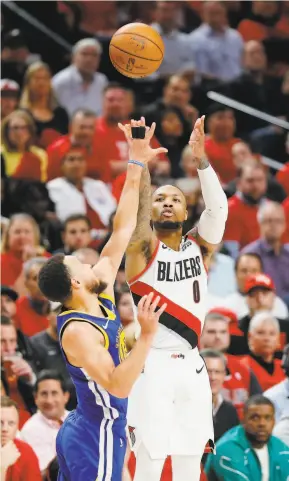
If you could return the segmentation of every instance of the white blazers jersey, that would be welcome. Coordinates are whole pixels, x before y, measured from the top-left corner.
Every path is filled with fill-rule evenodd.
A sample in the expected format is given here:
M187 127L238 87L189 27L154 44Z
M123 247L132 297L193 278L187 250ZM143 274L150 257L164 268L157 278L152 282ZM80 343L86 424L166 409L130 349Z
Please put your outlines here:
M159 240L151 260L144 270L137 276L130 280L129 284L133 299L136 314L136 307L141 297L152 292L161 297L159 305L167 303L166 311L162 314L158 331L154 339L152 347L172 350L186 346L193 348L197 346L202 329L206 312L207 274L204 264L200 247L192 237L186 236L182 241L179 252L169 248Z

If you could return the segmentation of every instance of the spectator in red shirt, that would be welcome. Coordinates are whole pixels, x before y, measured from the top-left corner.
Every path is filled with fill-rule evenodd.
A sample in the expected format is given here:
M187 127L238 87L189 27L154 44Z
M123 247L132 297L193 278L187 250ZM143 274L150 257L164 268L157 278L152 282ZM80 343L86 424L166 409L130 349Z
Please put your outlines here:
M257 219L257 213L260 205L266 201L265 194L267 190L267 178L265 170L261 164L249 165L245 164L240 170L238 174L237 189L236 194L229 199L229 213L226 225L224 236L225 245L235 258L238 253L239 249L244 247L248 244L258 239L260 235L259 225Z
M22 213L20 214L16 214L11 217L8 228L3 237L2 243L1 254L2 283L10 287L12 287L20 294L26 294L25 281L22 272L23 263L33 257L48 257L50 256L40 244L40 233L38 225L30 215Z
M31 447L25 442L15 438L18 430L19 418L17 404L12 400L7 397L1 397L1 480L10 481L42 481L42 478L37 457Z
M68 116L64 108L59 106L54 93L51 81L51 71L47 64L38 61L29 66L25 74L23 91L20 101L20 107L29 111L35 122L38 145L45 149L62 135L67 134L68 128Z
M236 177L237 169L233 162L232 152L232 148L234 144L240 141L239 139L234 137L235 129L236 127L234 114L232 110L226 106L215 103L209 107L207 115L207 122L208 134L205 143L205 149L208 159L220 177L223 183L227 183Z
M286 228L283 239L281 240L285 243L289 243L289 197L287 197L282 204L284 209L286 222Z
M50 309L49 302L42 294L38 286L38 275L41 268L45 263L47 259L39 257L41 258L32 258L24 264L24 271L25 283L28 293L28 294L17 299L16 303L17 311L16 315L17 315L16 327L22 331L27 336L32 336L46 329L49 324L48 316Z
M28 113L20 110L16 110L6 117L2 124L2 135L1 156L3 160L5 171L7 176L25 179L36 180L44 182L47 180L47 155L44 150L34 145L36 131L34 121Z
M279 342L280 330L278 321L272 315L269 311L264 311L256 314L250 321L248 339L250 354L241 360L242 364L252 370L256 376L260 384L263 391L265 391L285 379L285 375L281 365L281 360L274 358L276 352L278 348Z
M110 182L118 175L124 173L123 179L124 184L126 165L128 158L128 146L123 133L118 127L118 122L126 123L129 116L129 112L131 108L128 95L124 87L118 84L112 83L106 87L104 92L103 115L96 120L96 138L98 142L99 156L105 169L105 182ZM170 172L170 165L166 154L161 154L160 158L150 163L150 166L155 173L160 169L160 165L162 174ZM161 147L154 136L150 144L154 148ZM162 161L159 164L158 160Z
M99 146L96 138L95 129L95 114L87 109L78 109L72 116L70 124L69 134L62 137L51 144L47 149L48 159L48 180L63 176L62 173L61 163L64 156L73 148L83 149L87 163L87 175L95 179L105 180L105 174L104 164L99 154ZM101 138L99 142L103 142Z
M243 366L237 358L233 355L227 354L226 352L230 344L230 340L229 323L228 318L214 310L214 312L207 314L200 341L200 345L201 349L216 349L222 352L225 356L227 363L227 374L223 386L222 393L225 399L231 401L237 410L240 419L242 419L244 405L247 399L252 395L257 394L262 392L259 384L254 374L247 367Z

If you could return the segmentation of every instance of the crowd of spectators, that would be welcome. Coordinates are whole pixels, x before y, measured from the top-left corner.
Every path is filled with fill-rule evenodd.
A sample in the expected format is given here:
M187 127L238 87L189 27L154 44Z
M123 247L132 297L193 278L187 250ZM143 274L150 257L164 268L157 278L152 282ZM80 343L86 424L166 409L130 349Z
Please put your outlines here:
M74 387L66 370L58 342L56 325L57 305L48 301L39 290L37 280L42 265L55 252L75 255L84 263L94 264L111 233L113 218L125 179L128 148L123 134L116 124L144 115L148 124L157 122L153 146L163 145L169 150L150 164L152 189L170 182L183 190L188 203L188 218L184 226L184 233L196 224L204 207L198 177L187 140L199 115L206 114L206 155L219 177L228 198L229 214L223 241L213 259L208 275L207 315L199 346L206 363L213 395L213 411L217 454L204 460L202 479L210 481L233 480L235 470L245 479L284 480L288 459L281 455L289 442L289 131L211 100L206 94L211 90L289 122L289 2L285 1L203 1L124 1L95 2L83 1L13 2L20 10L34 17L56 35L50 37L6 5L2 5L1 146L1 272L1 449L3 481L55 480L57 475L55 443L57 433L67 414L77 403ZM121 26L134 20L151 24L162 36L165 46L164 62L156 73L146 79L132 80L120 75L109 62L108 47L111 36ZM117 304L124 327L134 322L131 298L126 282L123 262L115 286ZM131 481L134 471L134 457L128 453L123 481ZM171 481L170 459L164 466L162 480Z

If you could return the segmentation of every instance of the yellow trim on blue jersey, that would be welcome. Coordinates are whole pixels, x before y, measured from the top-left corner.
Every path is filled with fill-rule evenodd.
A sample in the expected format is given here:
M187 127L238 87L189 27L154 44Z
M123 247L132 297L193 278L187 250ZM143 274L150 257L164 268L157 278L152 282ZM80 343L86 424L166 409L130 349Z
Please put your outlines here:
M92 314L90 314L86 312L74 310L70 310L64 311L58 314L59 317L69 314L74 313L78 313L91 316L94 317L104 319L115 320L116 316L116 314L107 307L103 305L104 304L100 302L101 306L104 308L108 315L107 319L106 317L104 317L96 316Z
M107 294L102 293L98 296L101 297L102 297L102 298L110 300L114 305L115 303L115 299L113 298L114 297Z
M107 349L108 349L110 344L108 335L106 331L101 327L97 324L92 322L89 320L81 318L73 317L72 317L66 321L65 322L62 326L60 330L59 336L61 340L63 329L68 322L77 321L81 321L90 323L93 326L101 332L104 338L105 343L104 344L104 348ZM78 312L76 311L71 311L72 312ZM69 311L67 311L67 312L71 312Z

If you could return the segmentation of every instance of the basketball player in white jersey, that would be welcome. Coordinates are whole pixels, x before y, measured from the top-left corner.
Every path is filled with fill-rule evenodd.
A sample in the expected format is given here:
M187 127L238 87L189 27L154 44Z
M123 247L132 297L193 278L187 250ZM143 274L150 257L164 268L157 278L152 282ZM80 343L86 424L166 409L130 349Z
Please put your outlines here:
M205 157L204 144L204 116L197 120L189 142L198 171L205 207L197 227L183 237L182 226L187 217L186 202L184 195L178 188L168 185L158 188L153 195L152 204L150 178L148 168L143 172L141 181L137 225L126 252L126 274L135 307L142 296L153 291L168 305L163 314L142 374L136 384L129 403L129 425L133 427L131 439L132 448L136 455L136 473L133 481L159 481L165 459L168 455L172 455L173 481L199 481L201 459L206 446L214 449L213 437L212 398L207 372L197 347L206 312L207 276L211 256L222 239L228 212L227 200L216 174ZM126 125L123 129L129 143L131 142L130 127Z

